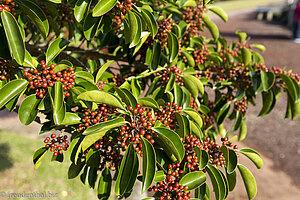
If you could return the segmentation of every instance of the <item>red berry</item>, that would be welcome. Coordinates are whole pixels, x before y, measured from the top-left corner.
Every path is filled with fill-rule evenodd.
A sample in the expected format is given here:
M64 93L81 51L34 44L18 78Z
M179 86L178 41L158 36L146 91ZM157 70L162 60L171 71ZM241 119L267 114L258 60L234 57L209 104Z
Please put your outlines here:
M56 136L56 134L51 134L51 138L55 138Z

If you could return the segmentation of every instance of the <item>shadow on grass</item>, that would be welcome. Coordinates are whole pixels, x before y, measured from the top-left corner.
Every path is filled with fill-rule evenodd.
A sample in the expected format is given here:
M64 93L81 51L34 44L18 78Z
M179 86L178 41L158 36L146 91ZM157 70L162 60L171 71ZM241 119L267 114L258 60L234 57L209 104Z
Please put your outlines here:
M2 143L4 144L0 144L0 171L4 171L6 169L13 167L13 164L10 158L9 159L10 146L8 144Z

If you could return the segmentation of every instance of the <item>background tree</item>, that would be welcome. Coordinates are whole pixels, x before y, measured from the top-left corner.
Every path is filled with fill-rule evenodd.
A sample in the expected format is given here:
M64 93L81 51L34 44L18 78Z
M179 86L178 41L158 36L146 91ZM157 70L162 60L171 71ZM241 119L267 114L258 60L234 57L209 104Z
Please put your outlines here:
M286 117L296 119L300 113L299 75L276 68L268 69L257 50L264 51L264 46L257 44L249 44L247 34L237 30L238 42L229 43L219 35L218 26L208 17L208 12L214 13L226 22L228 17L222 9L212 5L210 1L187 0L175 1L157 1L77 0L62 2L58 0L39 1L21 0L0 1L1 20L0 25L0 35L2 43L0 47L0 108L18 112L20 121L26 125L36 121L42 125L40 134L51 132L50 136L45 138L45 146L37 150L33 157L35 168L39 167L45 154L52 152L52 161L64 162L64 151L69 151L69 158L72 162L68 175L70 179L80 176L82 182L92 188L98 187L98 199L108 199L110 195L117 195L119 199L129 198L137 180L142 182L142 194L149 190L149 197L144 199L210 199L210 191L213 191L216 199L226 199L229 192L234 189L238 170L243 179L249 199L254 199L257 191L255 179L249 170L237 160L240 155L247 156L260 169L264 164L257 152L251 149L239 149L235 142L243 140L247 134L247 127L245 121L248 103L255 104L257 94L262 93L263 106L258 116L264 116L271 112L283 90L288 95ZM227 130L223 124L232 119L233 125ZM204 30L209 30L212 38L203 37ZM212 189L206 183L207 178L212 181ZM22 96L26 98L17 106ZM238 136L232 136L235 131L239 131ZM114 183L114 194L110 194Z

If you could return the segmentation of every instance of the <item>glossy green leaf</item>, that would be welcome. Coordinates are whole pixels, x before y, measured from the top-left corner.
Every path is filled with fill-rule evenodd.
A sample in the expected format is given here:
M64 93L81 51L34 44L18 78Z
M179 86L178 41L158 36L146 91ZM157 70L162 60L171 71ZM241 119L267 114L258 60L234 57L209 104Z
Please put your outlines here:
M78 0L75 5L74 12L74 16L77 22L79 23L83 20L85 16L88 11L88 8L91 0Z
M121 126L125 124L125 119L122 117L113 119L103 122L97 124L89 127L83 132L83 136L84 135L96 134L98 132L107 131Z
M156 166L156 155L154 149L152 145L148 140L143 137L141 138L142 144L143 162L143 174L142 189L142 193L146 192L152 184L153 181L155 176Z
M243 116L242 112L239 110L235 112L237 113L236 114L234 123L231 131L233 132L239 129L241 125Z
M157 39L154 43L153 47L153 51L151 59L153 59L149 62L151 63L151 68L152 70L156 70L160 62L161 54L161 46L159 41L158 43Z
M33 157L34 169L38 169L42 162L43 157L44 157L48 150L48 149L49 148L43 147L39 149L34 153Z
M193 190L199 187L206 182L206 177L205 173L201 171L196 171L198 172L191 172L185 175L180 179L179 184L181 185L188 186L188 191Z
M99 131L95 132L92 134L86 135L83 139L80 145L82 152L86 151L89 147L90 147L98 140L104 136L105 136L108 131L106 130L102 131Z
M112 182L112 177L109 169L106 167L103 171L100 177L98 185L98 189L97 196L98 194L98 199L103 200L108 200L110 196L111 192Z
M194 150L197 156L199 163L199 169L201 170L205 168L209 162L209 154L206 152L208 151L202 150L198 147L194 147Z
M257 187L255 179L251 172L244 166L240 164L238 164L238 168L242 177L247 192L248 198L250 200L254 199L257 193Z
M226 193L226 187L225 182L221 174L222 172L218 169L212 165L210 164L208 164L206 168L207 171L210 177L214 190L216 200L221 200L225 199Z
M65 115L65 117L62 123L60 124L63 125L72 125L82 123L81 119L76 113L66 112Z
M73 162L70 166L68 170L68 179L72 179L78 176L85 164L84 162L79 162L76 166Z
M143 28L143 24L141 18L138 14L134 13L135 16L137 21L137 29L138 27L136 34L136 35L134 39L130 44L129 48L132 48L138 45L140 41L141 37L142 30Z
M146 21L147 27L148 27L151 34L152 34L152 39L153 37L153 40L156 35L158 31L158 26L156 21L153 15L150 11L147 10L142 8L141 11L142 9L142 16L145 21Z
M243 120L242 119L241 124L238 138L240 142L241 141L244 140L247 134L247 126L245 121Z
M137 100L136 99L131 93L131 92L124 88L116 88L116 91L121 98L125 103L127 106L127 107L131 106L135 108L137 104Z
M236 171L235 171L230 174L226 173L227 178L228 182L229 191L233 191L236 185Z
M243 62L245 66L251 66L252 59L251 58L251 52L250 50L246 48L243 48L241 49L242 53Z
M77 165L78 164L78 160L79 154L81 151L81 145L83 138L81 137L76 137L78 138L73 138L70 144L69 149L69 157L72 162Z
M149 32L143 31L145 32L141 32L141 38L139 42L136 46L134 50L133 56L134 55L138 52L139 52L140 49L147 40L150 34L150 32Z
M137 79L133 79L131 82L131 90L134 97L137 98L139 97L142 91L141 92L141 87L139 81Z
M132 142L128 147L123 158L120 166L119 171L115 185L115 194L118 195L122 196L126 193L130 191L131 191L137 177L139 167L139 163L137 154L133 147L133 146Z
M91 40L97 33L98 29L99 28L101 23L102 17L93 17L91 12L86 17L83 26L83 31L84 35L87 40Z
M195 190L195 197L199 198L194 200L210 200L210 192L209 187L207 183L204 184Z
M186 116L180 114L176 112L175 115L176 122L178 123L178 128L176 128L176 131L180 137L185 138L186 135L190 135L191 130L190 129L190 125L189 121Z
M53 120L56 125L60 125L63 121L65 117L66 107L64 102L63 91L63 87L61 82L56 82L53 89L49 88L50 89L50 97L52 105L53 113Z
M266 50L266 47L264 45L260 44L251 44L252 47L257 49L263 52L267 51Z
M285 74L279 74L280 77L286 85L287 89L288 92L294 102L297 102L299 100L300 96L299 91L300 93L299 85L294 82L291 77L290 77Z
M296 102L298 103L293 102L289 94L288 95L288 101L290 105L291 116L292 120L295 120L300 114L300 101Z
M159 105L158 104L154 99L148 97L144 97L137 100L137 102L143 107L148 107L156 109L159 109Z
M185 75L183 76L182 77L182 78L184 82L186 87L190 92L191 93L193 98L196 99L198 98L199 91L202 95L204 92L204 88L203 84L199 79L192 75Z
M97 4L95 6L93 10L93 15L94 17L98 17L103 15L110 11L116 4L117 2L117 0L99 0Z
M66 60L61 60L63 61L60 61L54 69L53 68L54 74L55 74L60 71L66 70L67 69L73 67L73 65L70 61Z
M171 71L170 76L168 82L165 88L165 92L169 92L173 89L175 82L175 76Z
M93 188L95 187L95 183L97 179L97 173L98 169L97 168L85 166L83 174L81 174L80 178L82 182L83 183L89 187L89 188Z
M222 124L228 115L228 114L230 110L230 106L231 102L227 102L221 109L218 114L216 121L218 125Z
M60 53L62 51L66 48L69 43L67 40L60 38L56 39L54 42L53 41L50 45L47 50L46 55L46 64L48 64L54 60Z
M184 147L182 143L178 134L171 130L163 127L156 127L151 129L157 133L157 138L159 142L160 146L161 146L165 149L164 150L173 161L176 161L181 162L184 157L185 153Z
M273 72L269 72L261 71L261 79L264 91L267 91L271 89L275 82L275 74Z
M175 82L174 86L174 90L175 102L178 106L182 106L183 104L183 92L180 86L178 86Z
M33 95L28 96L22 103L19 109L19 111L18 113L20 122L25 125L28 125L34 121L38 113L38 107L41 101L41 99L37 98L36 94L31 94Z
M193 134L194 135L198 138L201 138L199 139L203 138L203 134L201 129L197 123L193 121L190 120L190 129Z
M247 38L247 34L246 33L239 30L237 30L236 33L238 35L239 39L240 42L243 43L244 43Z
M95 90L91 90L93 91L88 91L80 94L77 98L77 99L87 101L94 102L98 104L107 104L121 109L125 110L125 109L122 103L119 98L114 95L107 92Z
M125 41L126 44L133 42L136 37L138 33L139 26L137 16L132 12L128 10L127 9L128 17L128 21L125 21L124 29Z
M49 1L57 4L62 2L60 1L62 0L47 0Z
M270 110L272 107L273 102L274 98L273 92L271 91L267 92L262 92L263 106L259 114L260 117L262 117L266 115L270 112Z
M3 86L0 90L0 110L6 104L19 94L27 87L28 83L28 81L24 80L17 79L9 82Z
M242 149L240 149L239 152L243 154L249 158L256 166L259 169L263 167L263 161L259 153L252 149L246 148Z
M209 10L217 15L225 22L229 21L228 20L228 16L226 12L220 7L216 6L211 6L207 8L209 9Z
M93 75L88 72L84 71L81 71L77 72L73 75L76 75L78 79L79 78L83 79L91 83L92 84L96 84L94 83L94 79Z
M165 171L159 170L161 171L156 171L154 179L154 182L159 182L164 181L166 176L164 172Z
M186 114L190 117L190 118L194 120L194 122L198 124L200 128L201 128L203 124L203 120L201 116L198 112L193 109L189 108L186 108L181 111Z
M206 26L209 30L211 34L215 41L219 38L219 30L216 24L212 21L210 19L206 14L203 14L203 18L202 18L204 23L205 23Z
M177 36L173 33L171 32L167 32L168 36L168 44L169 54L169 58L170 62L174 62L172 61L178 56L179 48L179 44Z
M35 25L44 38L45 38L48 36L49 30L49 24L47 19L46 16L41 8L37 5L31 1L25 0L17 0L18 4L22 9L22 10L26 15Z
M2 24L4 28L6 37L7 39L12 58L14 58L17 62L18 64L22 65L24 61L25 57L25 46L22 35L21 36L21 31L17 22L13 15L5 10L4 9L1 13Z
M108 60L105 64L104 63L98 71L96 76L95 81L96 82L100 81L103 74L108 68L108 67L116 61L113 60Z
M182 50L182 52L181 52L183 56L187 59L187 63L190 67L194 68L195 64L195 61L192 55L187 51Z

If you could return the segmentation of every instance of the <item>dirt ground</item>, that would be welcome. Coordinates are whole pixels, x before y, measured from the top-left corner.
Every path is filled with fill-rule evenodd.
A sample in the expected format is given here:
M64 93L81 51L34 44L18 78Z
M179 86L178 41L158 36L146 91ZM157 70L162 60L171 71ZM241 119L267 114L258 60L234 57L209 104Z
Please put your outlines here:
M264 161L264 167L258 170L246 159L241 156L240 161L252 171L257 181L258 187L258 196L254 199L261 200L284 200L282 199L297 200L300 196L300 133L300 118L294 121L284 119L286 97L283 94L271 114L263 118L256 118L261 108L260 96L258 96L258 103L256 107L250 106L247 119L248 131L248 135L243 144L239 144L239 148L247 146L254 148L260 152ZM256 21L253 12L247 11L232 15L226 24L217 19L221 34L229 40L238 40L234 33L238 29L247 32L252 39L250 43L261 43L267 47L267 51L263 54L266 63L268 67L276 66L281 67L287 66L287 69L293 69L294 72L300 73L300 44L296 44L291 41L291 32L287 29L279 24ZM6 111L0 113L0 129L16 132L26 133L31 137L37 137L39 128L36 124L26 127L20 124L15 114L9 115ZM241 179L239 179L236 190L230 194L228 199L239 200L247 199L245 190Z

